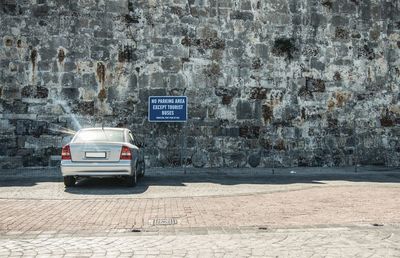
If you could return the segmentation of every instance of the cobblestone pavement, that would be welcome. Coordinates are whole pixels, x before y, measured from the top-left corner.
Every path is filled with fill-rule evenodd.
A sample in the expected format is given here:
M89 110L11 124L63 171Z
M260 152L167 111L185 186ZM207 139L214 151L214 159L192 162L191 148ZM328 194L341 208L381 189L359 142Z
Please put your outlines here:
M67 255L72 256L132 256L199 256L203 257L224 256L316 257L323 255L334 257L400 257L400 174L398 170L362 171L356 174L345 170L334 171L330 170L280 169L273 175L262 170L242 171L236 170L213 173L209 171L190 171L185 176L178 170L152 171L133 189L122 186L120 180L85 180L80 182L77 187L65 190L56 173L52 176L36 175L30 178L9 173L0 183L0 257L7 256Z
M383 227L378 229L370 228L350 228L342 227L340 228L287 229L260 233L247 230L240 232L224 232L208 233L188 231L182 231L178 234L164 234L144 235L140 233L126 233L84 236L75 235L72 237L67 234L61 235L55 235L50 233L34 236L0 238L0 257L10 256L55 257L73 256L78 257L155 257L159 256L166 257L400 257L400 229Z

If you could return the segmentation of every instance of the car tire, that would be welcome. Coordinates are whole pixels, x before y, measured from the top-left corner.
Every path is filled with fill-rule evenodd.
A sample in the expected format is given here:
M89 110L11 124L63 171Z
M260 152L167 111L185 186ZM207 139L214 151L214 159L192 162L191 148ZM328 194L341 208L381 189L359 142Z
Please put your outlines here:
M142 169L140 169L141 173L139 175L140 178L144 177L145 173L145 162L143 162L145 161L141 162L140 168Z
M128 175L126 179L127 183L127 186L130 187L135 187L137 183L137 177L136 170L134 174L135 175L129 176Z
M71 187L75 186L76 181L75 177L71 176L64 176L64 183L65 187Z

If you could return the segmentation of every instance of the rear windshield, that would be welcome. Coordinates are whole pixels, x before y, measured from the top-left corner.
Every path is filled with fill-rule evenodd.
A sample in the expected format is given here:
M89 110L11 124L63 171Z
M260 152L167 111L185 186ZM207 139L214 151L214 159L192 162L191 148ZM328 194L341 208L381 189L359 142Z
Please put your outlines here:
M109 130L103 129L105 130L98 129L100 130L87 130L79 132L76 136L74 142L104 142L102 141L111 142L124 142L124 136L123 131L115 130Z

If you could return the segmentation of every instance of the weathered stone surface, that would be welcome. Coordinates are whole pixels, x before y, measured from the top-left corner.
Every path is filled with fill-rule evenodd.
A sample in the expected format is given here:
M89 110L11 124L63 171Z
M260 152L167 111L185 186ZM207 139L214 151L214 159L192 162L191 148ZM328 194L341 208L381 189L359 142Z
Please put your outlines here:
M230 16L231 19L250 20L253 20L254 16L252 12L247 12L235 11L231 13Z
M164 70L170 72L178 72L181 68L181 61L180 59L168 58L163 58L161 62L161 65Z
M61 92L61 97L64 99L70 100L74 100L78 99L79 95L79 90L76 88L63 88Z
M192 156L191 160L194 167L200 168L206 166L208 162L207 153L203 151L198 151Z
M239 128L239 136L242 137L252 139L256 139L259 137L260 133L260 127L258 126L243 126Z
M0 167L47 165L52 156L60 154L59 140L65 142L70 138L60 128L75 129L102 124L129 127L150 146L146 153L147 166L180 166L182 125L147 123L147 97L154 95L187 95L189 99L188 144L188 165L197 167L224 166L271 166L272 160L269 155L273 152L277 166L313 166L352 165L357 158L362 164L400 165L400 62L400 23L396 15L400 7L391 1L327 0L310 2L304 1L146 1L131 0L117 1L27 1L0 1L0 137L2 145Z
M186 36L182 39L181 44L188 47L190 46L194 46L197 47L201 49L223 49L225 48L225 44L224 40L217 38L190 38Z
M260 164L261 158L261 157L260 153L253 153L255 154L251 154L248 159L248 162L251 167L256 167Z
M250 99L256 99L260 100L262 99L266 99L268 91L269 90L265 88L255 87L256 88L252 88L250 94Z
M294 52L296 49L295 44L293 39L289 38L277 38L274 43L272 51L273 54L277 56L281 56L286 57L290 60L293 56Z
M22 87L21 95L22 97L29 98L47 98L48 96L48 89L44 87L38 86L35 87L31 86L27 86L23 88Z
M361 58L367 58L369 60L373 60L375 58L375 54L373 49L367 45L363 45L362 47L359 47L358 52L358 57Z
M337 27L335 30L335 38L338 39L348 39L349 37L349 32L345 29L341 27Z

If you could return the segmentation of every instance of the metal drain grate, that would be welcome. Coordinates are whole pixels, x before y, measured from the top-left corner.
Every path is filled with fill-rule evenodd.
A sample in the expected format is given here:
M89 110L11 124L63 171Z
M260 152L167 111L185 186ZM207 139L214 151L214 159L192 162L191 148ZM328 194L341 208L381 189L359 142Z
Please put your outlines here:
M154 226L157 225L173 225L177 224L177 219L175 218L156 218L158 219L153 219L149 220L149 224Z

